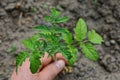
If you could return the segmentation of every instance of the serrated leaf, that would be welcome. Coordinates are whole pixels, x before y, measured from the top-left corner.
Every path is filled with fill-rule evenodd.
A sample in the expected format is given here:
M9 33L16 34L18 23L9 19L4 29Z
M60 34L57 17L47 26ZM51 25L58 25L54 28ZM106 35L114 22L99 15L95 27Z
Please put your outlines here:
M85 56L86 57L91 60L96 61L98 60L98 54L96 50L92 44L90 43L86 43L79 46L82 48L82 52Z
M48 22L52 22L52 20L51 16L46 16L45 15L44 20Z
M55 19L55 23L60 23L68 21L69 18L67 17L60 17Z
M49 55L47 56L50 56L59 52L59 50L60 50L58 46L55 46L51 48L49 52Z
M43 25L39 25L37 26L33 29L38 30L41 32L39 33L46 34L51 34L51 32L49 28L49 27Z
M88 40L93 43L96 44L101 44L103 41L102 37L97 33L96 32L95 30L92 30L88 32Z
M27 39L28 40L23 40L22 43L24 44L25 48L27 48L31 50L34 50L34 48L33 44L31 40Z
M51 9L51 14L53 17L57 17L60 16L61 12L58 11L54 8Z
M66 33L66 28L57 27L53 27L52 30L53 33L57 34L62 33Z
M66 49L60 49L60 51L67 61L69 61L72 57L71 52Z
M45 41L43 41L43 44L44 50L47 46L47 42Z
M78 41L83 41L81 40L85 39L87 31L87 26L85 22L82 18L80 18L77 23L75 28L74 29L75 35L75 39Z
M66 32L63 32L62 35L63 40L68 44L72 44L73 40L72 38L72 34L66 29Z
M40 54L36 52L33 52L30 57L30 69L33 74L37 72L37 71L40 67L41 64L40 59Z
M26 48L27 48L33 51L40 47L41 45L40 41L38 39L38 35L35 35L33 36L28 39L22 41L22 42Z
M77 52L78 52L77 48L76 48L72 46L68 46L70 53L71 51L72 58L68 61L70 66L73 66L74 64L77 60Z
M16 72L18 69L18 67L22 65L22 64L29 55L28 52L20 52L16 58Z
M48 45L44 48L44 52L49 52L49 51L53 46L49 44L50 45Z

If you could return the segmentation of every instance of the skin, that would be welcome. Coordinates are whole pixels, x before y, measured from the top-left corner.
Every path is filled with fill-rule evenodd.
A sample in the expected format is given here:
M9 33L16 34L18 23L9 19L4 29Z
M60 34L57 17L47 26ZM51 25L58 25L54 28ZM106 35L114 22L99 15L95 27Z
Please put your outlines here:
M33 74L31 73L29 67L30 67L29 58L26 59L24 63L23 61L22 67L21 65L18 69L18 73L15 72L17 71L14 71L10 79L11 80L52 80L56 77L59 72L61 72L61 71L64 67L66 63L66 61L63 57L62 54L58 53L57 55L56 53L57 60L53 62L52 57L48 57L48 53L45 53L44 57L40 59L42 63L42 65L38 71L37 73Z

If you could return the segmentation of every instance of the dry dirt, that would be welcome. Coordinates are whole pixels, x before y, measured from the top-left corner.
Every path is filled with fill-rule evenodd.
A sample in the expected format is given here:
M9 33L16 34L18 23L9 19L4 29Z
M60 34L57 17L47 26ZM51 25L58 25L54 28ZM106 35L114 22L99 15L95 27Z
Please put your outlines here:
M58 75L55 80L120 80L120 0L98 0L95 4L94 0L23 0L22 4L20 9L16 9L15 7L16 3L20 2L21 0L0 0L0 80L8 80L12 72L15 67L15 58L17 55L18 51L23 51L24 49L23 45L21 44L21 40L22 40L29 37L30 36L35 33L32 29L35 25L45 24L47 25L43 19L44 15L49 14L49 12L50 8L54 6L55 7L59 10L65 15L69 16L70 20L66 23L65 24L61 24L61 26L66 27L70 30L73 31L72 29L79 18L84 18L87 23L89 29L93 28L99 33L102 35L105 41L104 42L101 46L96 46L97 49L99 53L99 58L98 62L94 62L90 61L87 59L79 52L78 56L78 60L75 64L73 68L73 72L65 75L61 74ZM15 52L11 53L9 49L13 46L17 46ZM23 13L21 21L21 25L18 24L20 18L19 18L21 13ZM35 9L33 9L29 7L33 7Z

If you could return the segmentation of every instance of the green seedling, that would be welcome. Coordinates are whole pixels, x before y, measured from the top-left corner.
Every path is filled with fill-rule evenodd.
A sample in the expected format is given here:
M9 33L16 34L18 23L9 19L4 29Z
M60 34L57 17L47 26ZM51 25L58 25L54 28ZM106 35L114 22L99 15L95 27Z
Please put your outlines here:
M30 11L32 12L36 12L37 10L35 7L31 6L30 7Z
M35 26L37 27L33 28L39 32L35 34L34 35L27 39L22 41L22 42L27 49L26 51L22 52L19 53L16 59L16 67L17 65L16 71L18 68L18 66L21 66L23 62L24 62L26 58L29 58L30 64L30 69L33 74L37 72L37 71L41 65L40 57L41 58L43 57L45 52L48 52L49 56L53 56L55 57L55 54L59 52L60 53L64 56L70 66L73 66L77 59L78 48L75 47L78 47L78 45L84 55L89 59L93 61L97 61L99 57L98 58L98 54L95 48L94 49L94 45L99 44L101 44L103 41L102 37L94 30L93 29L89 31L87 30L87 26L84 20L81 17L78 21L75 28L72 30L74 30L74 34L73 34L66 28L62 28L57 25L60 23L62 23L68 21L68 17L64 16L61 16L61 12L58 11L53 8L51 10L51 14L45 17L44 19L51 24L51 26L41 25ZM57 58L53 58L55 59Z
M98 1L99 0L94 0L94 3L97 3Z
M16 51L16 45L15 44L11 46L8 50L11 54L12 53Z

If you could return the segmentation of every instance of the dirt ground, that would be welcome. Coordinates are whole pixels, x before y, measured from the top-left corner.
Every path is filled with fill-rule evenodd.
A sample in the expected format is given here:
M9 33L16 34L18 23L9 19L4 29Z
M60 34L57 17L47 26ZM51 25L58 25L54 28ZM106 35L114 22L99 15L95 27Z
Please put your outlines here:
M24 50L24 48L22 44L21 45L21 40L27 38L33 34L36 33L31 29L36 25L38 25L43 24L48 25L43 19L44 16L49 13L50 8L54 6L55 7L62 12L63 15L67 15L70 19L67 23L61 24L61 26L69 28L69 30L74 31L72 30L79 18L83 18L87 23L89 29L93 28L99 33L102 35L105 41L102 45L96 47L99 53L99 58L98 62L94 62L90 61L87 59L79 52L78 57L79 55L78 60L75 64L73 70L73 72L68 74L66 73L65 75L61 74L57 76L55 80L120 80L120 0L97 0L97 2L94 2L94 0L24 0L23 1L20 9L15 8L16 3L17 3L23 0L20 0L0 0L0 80L8 80L12 72L15 67L15 56L16 58L18 52ZM14 46L16 46L16 49L14 53L10 52L10 48ZM21 19L20 14L23 14Z

